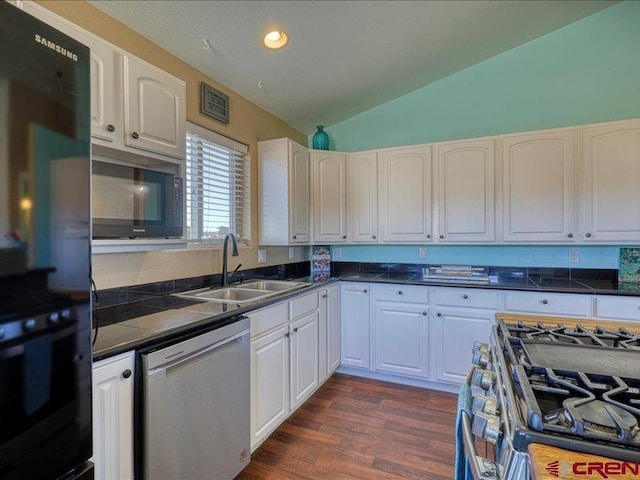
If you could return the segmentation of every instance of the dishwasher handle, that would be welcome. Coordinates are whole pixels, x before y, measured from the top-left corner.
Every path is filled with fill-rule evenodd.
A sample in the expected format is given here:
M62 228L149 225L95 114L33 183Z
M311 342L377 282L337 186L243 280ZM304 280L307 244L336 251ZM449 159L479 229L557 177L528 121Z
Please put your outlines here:
M244 341L244 337L249 334L249 330L245 330L241 332L205 347L186 354L176 358L164 364L149 370L147 375L152 375L159 372L166 371L185 363L193 361L213 351L221 348L232 343L232 342L241 343Z

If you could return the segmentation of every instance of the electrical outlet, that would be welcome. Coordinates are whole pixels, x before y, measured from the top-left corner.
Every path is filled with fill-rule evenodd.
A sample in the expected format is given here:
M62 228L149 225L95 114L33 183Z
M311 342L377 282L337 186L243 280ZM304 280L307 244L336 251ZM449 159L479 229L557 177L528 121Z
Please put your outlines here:
M258 263L265 263L267 260L267 255L266 250L260 249L258 251Z
M568 259L569 263L579 263L580 260L579 251L575 250L569 250L568 254L569 258Z
M341 247L334 247L333 251L333 255L336 260L342 258L342 251Z
M419 258L421 259L425 259L427 255L427 251L426 247L420 247L419 250Z
M294 249L293 247L289 247L288 252L288 257L289 259L293 259L294 257Z

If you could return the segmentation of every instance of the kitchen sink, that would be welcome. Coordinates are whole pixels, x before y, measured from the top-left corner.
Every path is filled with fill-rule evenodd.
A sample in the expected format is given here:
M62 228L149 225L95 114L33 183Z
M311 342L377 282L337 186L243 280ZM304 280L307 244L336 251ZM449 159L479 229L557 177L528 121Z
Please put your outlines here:
M278 281L272 280L253 280L238 285L214 289L208 288L204 288L173 294L179 297L222 303L231 303L239 305L252 302L304 287L311 284L304 282Z
M237 285L238 288L248 289L263 290L282 292L301 288L309 285L310 283L302 282L271 280L250 280Z

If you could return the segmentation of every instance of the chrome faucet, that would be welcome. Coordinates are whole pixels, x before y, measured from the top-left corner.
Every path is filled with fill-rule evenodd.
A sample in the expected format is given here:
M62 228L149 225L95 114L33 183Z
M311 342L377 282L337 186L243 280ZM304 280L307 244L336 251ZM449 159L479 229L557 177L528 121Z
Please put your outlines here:
M224 287L228 285L228 256L227 254L229 237L232 241L232 256L239 256L236 240L233 234L230 233L225 236L223 247L223 259L222 276L220 285Z

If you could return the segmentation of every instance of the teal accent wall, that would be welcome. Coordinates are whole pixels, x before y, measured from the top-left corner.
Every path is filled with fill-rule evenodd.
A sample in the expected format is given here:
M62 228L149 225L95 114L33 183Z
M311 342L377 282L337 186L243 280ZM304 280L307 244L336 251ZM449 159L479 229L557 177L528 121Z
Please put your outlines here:
M329 135L333 149L347 152L516 132L640 117L640 1L625 1L412 92L325 129Z
M369 246L332 246L332 261L432 264L490 265L495 266L530 267L603 268L618 269L619 246L528 246L524 245L512 246L473 246L419 245L404 246L386 245L373 245ZM579 255L579 263L569 263L569 250L576 250ZM426 247L427 255L425 259L419 259L419 247Z
M329 135L333 149L348 152L559 127L640 117L640 1L625 1L405 95L325 129ZM526 246L427 246L427 259L418 259L418 246L353 246L333 247L333 260L368 262L428 263L595 268L618 268L618 247ZM568 263L568 249L579 250L580 263ZM341 258L336 258L336 248L341 248Z

